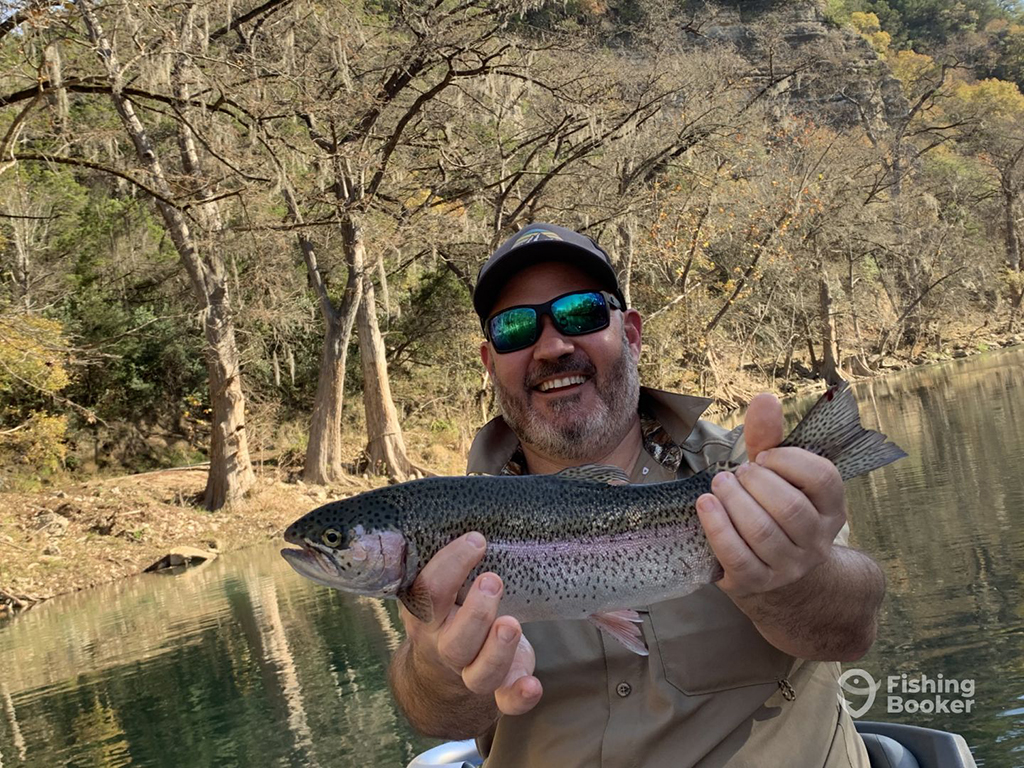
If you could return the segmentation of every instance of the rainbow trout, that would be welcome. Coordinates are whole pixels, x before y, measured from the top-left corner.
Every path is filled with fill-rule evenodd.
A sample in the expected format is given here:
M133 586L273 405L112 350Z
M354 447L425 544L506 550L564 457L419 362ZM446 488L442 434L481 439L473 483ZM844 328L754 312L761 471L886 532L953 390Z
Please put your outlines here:
M632 607L680 597L721 578L722 570L710 548L696 512L696 499L709 491L715 474L735 469L735 464L718 463L684 480L632 486L620 468L591 465L571 468L553 475L433 477L377 489L319 507L294 522L285 532L286 541L300 548L280 552L298 573L320 584L359 595L400 599L419 620L432 621L430 596L417 588L416 575L435 553L457 537L474 530L487 538L486 554L465 583L459 601L477 575L488 570L501 576L505 587L499 610L523 622L556 619L588 619L638 654L648 653L638 625L642 620ZM907 455L882 434L861 427L857 405L847 384L830 387L781 445L801 447L833 461L845 481Z

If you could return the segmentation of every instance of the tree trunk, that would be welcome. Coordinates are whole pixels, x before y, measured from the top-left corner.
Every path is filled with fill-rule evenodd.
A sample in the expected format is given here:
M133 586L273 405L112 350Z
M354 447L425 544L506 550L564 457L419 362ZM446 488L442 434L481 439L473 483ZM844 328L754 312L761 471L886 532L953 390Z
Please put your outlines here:
M855 365L853 372L858 375L869 375L870 371L867 361L867 356L864 345L864 339L860 327L855 296L855 287L854 268L855 260L852 253L848 253L847 266L844 287L850 310L854 336L857 348L857 353L855 357Z
M817 376L820 371L819 362L816 355L813 339L813 335L811 331L807 316L801 311L801 323L803 327L804 337L810 360L810 367L812 372Z
M12 274L15 286L14 292L18 302L25 311L30 310L32 306L31 289L32 278L31 273L31 261L30 256L31 246L27 232L29 228L24 221L15 219L13 223L14 259L12 266ZM23 205L20 210L25 210Z
M352 326L346 328L339 318L327 324L320 366L320 370L303 470L303 478L307 483L330 484L341 479L343 472L341 459L342 441L342 416L344 396L344 384L348 344Z
M205 324L207 346L206 354L211 390L210 395L212 412L211 427L210 470L204 495L204 506L210 510L219 509L240 499L255 484L255 475L251 463L245 426L245 406L240 377L238 353L225 290L223 302L210 303Z
M635 253L635 247L634 226L632 221L618 225L619 240L620 278L621 288L627 307L632 306L631 292L632 276Z
M397 413L391 394L383 341L377 321L373 281L367 278L362 281L362 300L358 307L357 318L358 337L363 376L363 396L366 419L368 443L366 450L370 471L377 474L384 474L395 481L402 482L416 476L417 468L409 461ZM363 244L356 224L356 236L361 249Z
M151 177L153 186L162 197L156 203L171 239L184 265L202 311L206 344L205 354L210 385L211 423L210 469L204 499L205 506L213 511L240 498L255 482L244 424L244 397L241 386L238 356L224 265L214 251L200 258L193 235L181 210L170 203L172 192L161 164L146 130L130 102L122 95L123 73L88 0L82 0L78 5L90 37L105 68L111 87L111 96L123 126L131 139L139 158ZM183 151L188 160L187 147L183 145Z
M361 300L364 263L364 246L358 228L349 216L341 222L343 241L342 246L347 269L346 285L340 309L334 306L321 273L313 242L300 230L298 240L311 286L316 293L325 328L319 375L302 478L309 483L330 484L342 478L342 419L348 348L359 304ZM285 179L281 190L292 220L301 225L303 218L291 188ZM294 359L289 348L290 373L294 384Z
M819 299L822 327L822 358L820 375L829 386L845 381L841 375L838 359L838 349L836 329L832 306L832 300L828 283L828 274L823 267L820 271L819 284Z
M1011 184L1004 179L1002 186L1005 235L1006 260L1008 268L1014 272L1021 272L1021 252L1015 215L1016 194Z
M342 420L347 353L356 316L362 297L364 246L357 228L349 219L342 224L344 236L343 246L348 272L341 310L335 310L325 293L321 305L325 319L325 337L303 474L303 479L310 483L327 484L339 480L343 473L341 461L342 448ZM313 264L312 272L317 274L311 243L302 236L300 240L306 257L307 265Z

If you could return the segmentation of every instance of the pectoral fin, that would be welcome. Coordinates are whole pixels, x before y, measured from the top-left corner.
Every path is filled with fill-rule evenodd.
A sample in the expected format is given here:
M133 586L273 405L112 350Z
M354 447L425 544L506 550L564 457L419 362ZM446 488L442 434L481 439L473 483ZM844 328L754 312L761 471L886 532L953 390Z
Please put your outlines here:
M639 626L643 621L642 617L635 611L630 608L616 611L593 614L587 618L591 623L635 653L642 656L648 656L649 652Z
M433 605L429 591L416 580L408 587L397 592L398 598L414 617L424 623L431 623L433 619Z

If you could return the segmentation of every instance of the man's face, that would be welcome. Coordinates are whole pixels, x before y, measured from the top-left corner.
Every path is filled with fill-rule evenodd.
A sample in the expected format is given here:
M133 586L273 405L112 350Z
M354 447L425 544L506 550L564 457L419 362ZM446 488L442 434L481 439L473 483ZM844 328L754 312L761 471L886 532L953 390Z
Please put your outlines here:
M496 395L505 419L524 444L551 458L572 461L594 460L607 454L623 439L636 417L639 389L637 364L640 350L640 317L636 310L612 311L609 327L590 334L570 337L559 332L548 315L541 318L541 333L536 343L525 349L498 355L488 341L481 346L481 356L494 381ZM568 292L603 288L597 280L573 266L558 262L545 262L526 268L512 277L498 297L491 314L512 306L543 303Z

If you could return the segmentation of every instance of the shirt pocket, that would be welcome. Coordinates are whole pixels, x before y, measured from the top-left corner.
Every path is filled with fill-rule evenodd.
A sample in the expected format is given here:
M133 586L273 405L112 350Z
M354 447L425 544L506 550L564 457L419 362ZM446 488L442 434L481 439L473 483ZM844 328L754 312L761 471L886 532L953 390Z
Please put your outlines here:
M751 622L732 602L728 597L714 586L706 586L688 596L648 606L648 617L654 637L654 642L665 680L686 695L699 695L770 683L777 684L789 674L796 659L774 647L763 638Z

